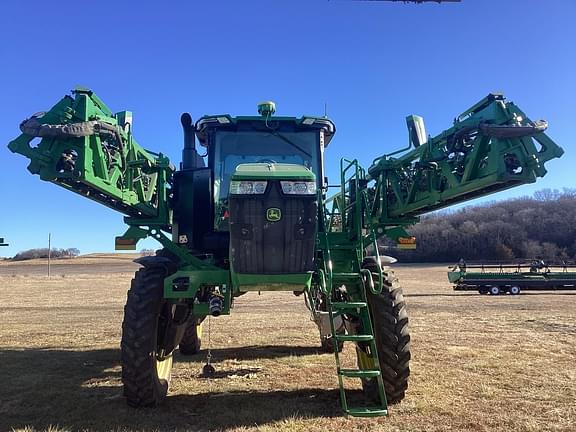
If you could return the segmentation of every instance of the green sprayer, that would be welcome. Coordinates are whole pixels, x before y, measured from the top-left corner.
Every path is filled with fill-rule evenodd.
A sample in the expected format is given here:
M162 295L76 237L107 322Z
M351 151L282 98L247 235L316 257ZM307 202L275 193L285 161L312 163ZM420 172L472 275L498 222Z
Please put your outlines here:
M378 239L388 238L400 248L415 248L415 239L406 230L422 214L454 204L535 181L546 174L544 163L564 153L545 133L546 121L534 121L500 94L491 94L454 119L452 126L433 138L426 134L422 117L408 116L409 146L378 158L365 170L356 160L342 159L337 184L329 184L324 171L324 154L337 130L329 117L277 117L274 102L260 103L256 116L209 115L194 122L187 112L180 117L185 138L181 164L177 169L165 156L142 148L132 135L133 121L131 111L114 112L90 89L78 88L47 112L33 115L20 125L21 135L8 144L11 151L29 158L29 172L122 213L129 229L115 240L117 250L134 250L139 240L152 237L163 246L156 255L135 260L143 267L136 272L128 294L122 328L121 355L124 394L130 406L154 406L165 401L176 348L184 355L199 353L203 320L208 316L228 315L236 297L251 291L289 291L302 295L318 326L322 349L334 353L343 411L352 416L377 416L387 414L387 404L402 401L408 386L410 351L407 310L400 285L389 265L395 259L379 255ZM365 406L348 406L343 379L361 379L367 402ZM357 368L341 368L339 354L346 341L356 345Z

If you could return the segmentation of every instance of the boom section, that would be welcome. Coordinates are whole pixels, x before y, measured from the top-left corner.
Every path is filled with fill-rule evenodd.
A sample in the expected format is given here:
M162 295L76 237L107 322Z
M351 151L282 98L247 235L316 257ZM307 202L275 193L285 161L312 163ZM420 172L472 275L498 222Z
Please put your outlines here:
M368 213L372 223L388 225L448 206L520 185L534 182L546 174L545 162L563 155L563 149L553 142L544 132L547 127L546 121L531 121L514 103L506 101L502 94L491 94L455 119L451 128L432 138L426 138L423 132L423 123L413 122L414 115L407 118L413 149L398 157L393 157L394 153L376 159L368 170L366 179L375 181L374 189L370 195Z
M169 187L174 169L166 157L144 150L132 137L132 113L126 110L115 114L90 90L77 87L72 96L66 96L47 112L35 114L20 124L21 135L9 143L9 149L30 159L28 169L31 173L39 175L42 180L49 181L134 218L152 220L168 225L170 218L167 200Z

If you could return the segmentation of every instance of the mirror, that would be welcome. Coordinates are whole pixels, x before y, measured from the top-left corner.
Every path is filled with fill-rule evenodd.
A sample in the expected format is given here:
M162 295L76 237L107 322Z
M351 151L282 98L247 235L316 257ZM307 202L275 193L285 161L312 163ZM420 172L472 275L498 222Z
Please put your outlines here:
M425 129L424 120L422 117L415 115L411 115L406 117L406 121L409 133L410 142L414 147L418 147L423 144L427 143L427 138Z

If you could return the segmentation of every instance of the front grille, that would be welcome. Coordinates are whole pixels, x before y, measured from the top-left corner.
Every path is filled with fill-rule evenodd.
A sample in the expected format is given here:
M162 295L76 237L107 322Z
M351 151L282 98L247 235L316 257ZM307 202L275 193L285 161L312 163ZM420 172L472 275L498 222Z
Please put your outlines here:
M278 180L269 182L266 193L262 195L231 195L229 200L230 226L230 258L235 272L246 274L274 274L301 273L313 270L313 260L318 218L318 205L316 196L283 196ZM270 208L273 216L280 211L281 218L277 221L271 221L267 214Z

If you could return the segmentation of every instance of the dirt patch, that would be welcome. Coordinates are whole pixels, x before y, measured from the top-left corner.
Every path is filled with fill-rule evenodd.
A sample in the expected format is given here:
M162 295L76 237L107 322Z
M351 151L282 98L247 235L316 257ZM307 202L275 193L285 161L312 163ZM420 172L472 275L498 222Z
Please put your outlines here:
M250 293L237 299L237 304L231 316L211 320L212 353L217 371L215 380L199 377L207 351L191 357L176 356L173 382L166 405L153 410L130 410L123 401L120 378L119 345L123 306L132 271L138 267L128 257L112 258L95 257L62 265L60 275L47 280L43 275L44 263L0 264L0 379L4 387L0 394L0 429L53 430L131 430L341 431L572 431L576 429L576 294L567 292L495 297L453 292L446 278L446 266L400 266L396 268L405 289L411 322L413 360L410 386L406 401L391 407L391 416L377 419L354 419L341 416L333 355L321 353L316 329L301 298L288 293ZM342 359L350 366L354 361L353 346L346 346ZM350 381L350 389L359 389L358 382Z

